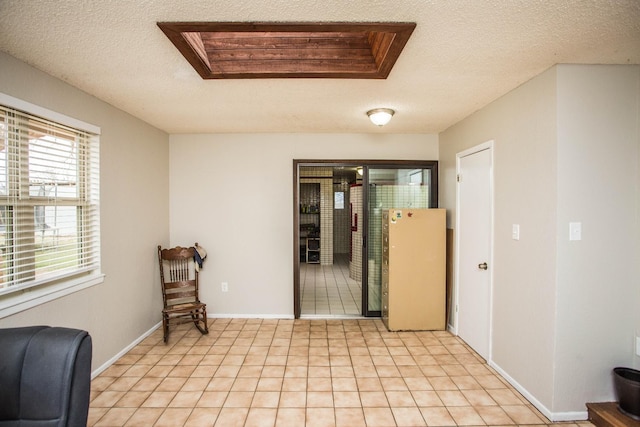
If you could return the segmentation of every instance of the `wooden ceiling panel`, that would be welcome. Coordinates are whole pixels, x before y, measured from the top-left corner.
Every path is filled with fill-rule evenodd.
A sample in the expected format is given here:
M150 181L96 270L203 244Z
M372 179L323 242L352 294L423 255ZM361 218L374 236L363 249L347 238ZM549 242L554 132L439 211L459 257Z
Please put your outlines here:
M362 78L383 79L387 77L415 27L414 23L186 23L173 23L165 22L157 24L199 74L205 79L244 78Z

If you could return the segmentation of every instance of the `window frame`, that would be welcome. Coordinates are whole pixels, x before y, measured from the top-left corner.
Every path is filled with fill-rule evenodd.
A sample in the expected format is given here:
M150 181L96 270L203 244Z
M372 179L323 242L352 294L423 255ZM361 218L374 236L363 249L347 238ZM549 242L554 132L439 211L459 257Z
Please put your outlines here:
M98 258L97 266L83 275L81 269L66 276L60 276L46 280L28 287L18 285L15 290L0 295L0 318L3 318L93 286L102 283L104 279L104 275L101 270L100 247L96 254ZM40 118L96 135L99 142L101 131L99 127L11 96L0 92L0 104L13 109L19 110ZM100 240L101 231L98 225L97 236ZM99 205L95 216L99 219ZM100 177L98 172L98 182Z

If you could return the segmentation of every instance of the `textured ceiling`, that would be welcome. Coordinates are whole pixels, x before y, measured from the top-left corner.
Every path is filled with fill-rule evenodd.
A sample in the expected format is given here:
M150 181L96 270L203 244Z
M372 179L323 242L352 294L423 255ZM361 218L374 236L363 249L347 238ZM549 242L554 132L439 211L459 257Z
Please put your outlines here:
M111 104L169 133L254 132L356 132L431 133L443 130L555 64L559 63L640 64L640 0L430 0L199 0L74 0L0 0L0 49ZM202 80L155 24L164 21L287 21L374 22L387 21L416 22L417 26L387 80L308 79ZM365 111L377 107L390 107L397 111L391 123L381 129L368 122Z

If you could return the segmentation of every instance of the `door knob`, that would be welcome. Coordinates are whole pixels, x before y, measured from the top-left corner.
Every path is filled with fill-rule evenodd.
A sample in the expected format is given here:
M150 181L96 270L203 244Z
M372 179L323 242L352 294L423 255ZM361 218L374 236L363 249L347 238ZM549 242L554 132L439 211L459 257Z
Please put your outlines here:
M486 262L480 264L478 264L478 268L481 270L487 270L488 268L488 266Z

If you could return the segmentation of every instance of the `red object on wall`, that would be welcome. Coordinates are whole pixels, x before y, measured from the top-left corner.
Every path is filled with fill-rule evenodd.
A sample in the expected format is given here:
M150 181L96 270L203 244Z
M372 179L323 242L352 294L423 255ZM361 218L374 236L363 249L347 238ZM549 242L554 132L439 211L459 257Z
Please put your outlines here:
M353 253L353 232L357 232L357 221L358 215L357 213L353 214L353 205L354 204L350 203L350 209L351 225L350 244L350 248L349 253L350 257L349 260L352 261Z

